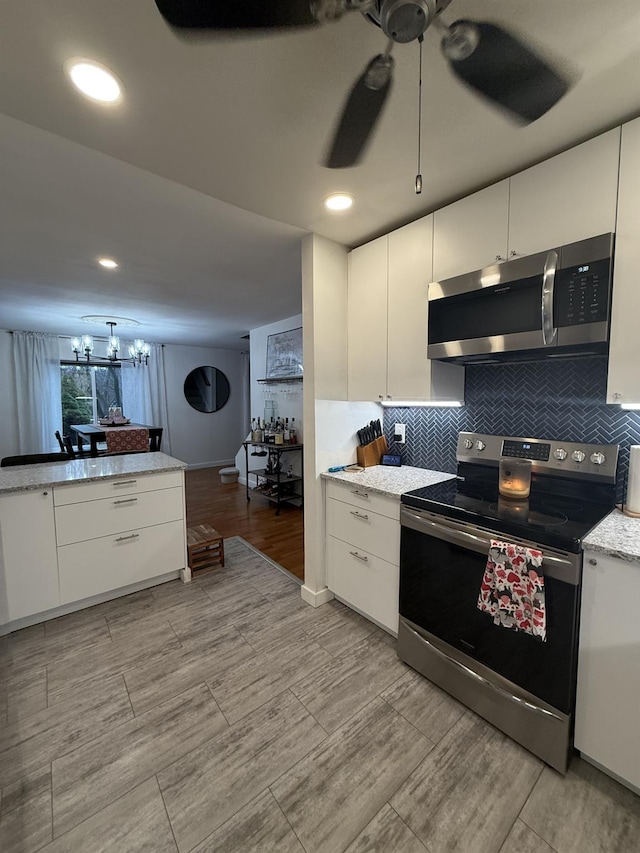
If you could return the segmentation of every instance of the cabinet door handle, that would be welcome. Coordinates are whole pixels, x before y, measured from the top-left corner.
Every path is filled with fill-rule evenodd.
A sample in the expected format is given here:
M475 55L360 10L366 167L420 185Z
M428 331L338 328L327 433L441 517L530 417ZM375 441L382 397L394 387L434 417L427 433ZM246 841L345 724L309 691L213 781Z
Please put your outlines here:
M511 250L510 252L510 256L512 257L516 257L518 254L519 253L515 250Z
M359 491L360 490L355 489L353 491L352 489L352 494L365 498L368 498L368 493Z
M120 542L137 538L139 538L139 534L134 533L127 536L124 536L116 538L115 542Z
M139 499L136 497L135 497L127 499L117 500L113 502L114 505L125 504L132 502L135 502Z
M589 562L589 565L593 566L597 566L598 564L598 563L597 559L591 558L590 558L588 562Z
M115 482L112 484L113 486L132 485L137 483L137 479L128 479L130 480L123 481L119 481Z
M496 262L497 261L501 261L503 260L503 256L501 254L497 254L495 257Z
M362 514L356 511L350 511L350 514L357 518L364 520L368 520L369 518L370 517L366 514Z
M356 551L350 551L349 553L353 556L364 562L368 562L368 557L366 556L361 555Z
M43 494L43 496L47 496L48 495L48 491L44 491Z

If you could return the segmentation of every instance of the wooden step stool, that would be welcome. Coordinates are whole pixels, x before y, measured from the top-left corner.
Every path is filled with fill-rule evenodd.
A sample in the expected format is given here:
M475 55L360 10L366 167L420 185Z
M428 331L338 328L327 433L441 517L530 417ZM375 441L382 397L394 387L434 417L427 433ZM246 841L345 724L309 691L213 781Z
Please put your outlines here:
M218 531L208 524L203 524L192 527L187 529L188 565L194 574L203 568L217 565L224 567L224 549L223 538Z

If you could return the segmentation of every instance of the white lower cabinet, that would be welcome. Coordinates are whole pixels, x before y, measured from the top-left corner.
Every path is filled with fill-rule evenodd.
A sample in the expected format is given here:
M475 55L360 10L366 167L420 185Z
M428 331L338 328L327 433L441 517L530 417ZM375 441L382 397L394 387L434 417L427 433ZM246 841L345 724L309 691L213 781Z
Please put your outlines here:
M55 521L58 547L149 526L162 524L183 518L183 493L181 488L166 489L124 496L115 496L95 501L59 506L55 507Z
M586 550L584 562L576 710L575 745L583 754L620 779L640 790L640 739L638 735L638 720L640 716L640 623L638 619L638 608L640 601L640 564Z
M72 544L58 548L58 558L61 604L65 604L165 574L184 567L183 521L166 523Z
M52 488L0 495L0 548L2 572L0 579L0 625L57 607L60 603L56 554L56 543Z
M86 599L110 593L125 594L128 587L186 569L186 539L183 471L128 476L0 495L0 633L48 619L74 608L83 606Z
M351 487L328 483L326 514L327 522L327 573L329 589L339 598L397 636L398 622L400 530L398 500Z

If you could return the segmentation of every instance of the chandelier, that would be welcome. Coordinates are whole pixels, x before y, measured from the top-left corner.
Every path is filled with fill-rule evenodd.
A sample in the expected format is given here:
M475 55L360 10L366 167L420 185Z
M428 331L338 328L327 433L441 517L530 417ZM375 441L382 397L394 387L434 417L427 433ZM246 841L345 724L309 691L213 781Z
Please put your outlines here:
M132 345L128 347L129 357L119 357L120 345L120 338L113 332L118 323L109 321L105 324L111 328L108 339L106 356L93 356L94 344L93 336L87 334L79 338L73 338L70 343L78 363L84 357L87 363L103 362L115 364L130 363L134 365L147 365L150 353L150 345L141 339L135 339Z

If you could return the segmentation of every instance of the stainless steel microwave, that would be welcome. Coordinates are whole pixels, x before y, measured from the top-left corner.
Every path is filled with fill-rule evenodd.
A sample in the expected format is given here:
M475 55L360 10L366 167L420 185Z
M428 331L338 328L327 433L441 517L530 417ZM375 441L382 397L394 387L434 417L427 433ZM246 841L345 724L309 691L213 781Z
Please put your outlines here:
M531 360L539 358L606 353L608 348L612 282L613 234L608 233L582 241L488 267L481 270L430 284L428 294L428 358L463 363L514 360Z

